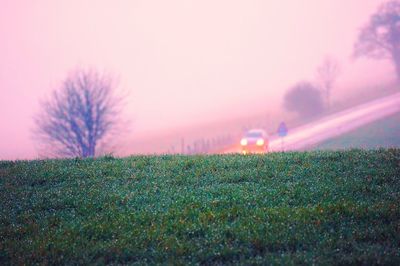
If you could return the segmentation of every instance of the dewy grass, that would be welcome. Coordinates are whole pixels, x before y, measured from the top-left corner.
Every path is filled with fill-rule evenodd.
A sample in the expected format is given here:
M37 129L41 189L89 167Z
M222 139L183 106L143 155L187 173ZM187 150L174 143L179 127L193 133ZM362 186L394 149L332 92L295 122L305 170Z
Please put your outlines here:
M120 159L110 157L87 159L0 162L0 264L134 264L307 264L400 264L400 150L395 149L370 151L355 150L336 152L276 153L263 155L163 156L138 156Z

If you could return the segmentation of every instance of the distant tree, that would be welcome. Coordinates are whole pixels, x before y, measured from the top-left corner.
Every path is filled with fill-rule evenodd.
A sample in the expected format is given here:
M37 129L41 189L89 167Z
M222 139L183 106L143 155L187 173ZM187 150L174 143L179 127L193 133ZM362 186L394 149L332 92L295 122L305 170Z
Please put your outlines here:
M318 114L324 110L323 100L322 99L320 90L310 83L308 82L301 82L291 88L287 92L284 97L284 105L285 109L292 112L296 112L304 118L308 118L314 116Z
M59 89L54 91L52 97L43 103L42 107L42 111L35 119L36 125L35 134L44 145L53 155L65 157L91 157L95 156L99 145L109 136L114 133L118 121L118 116L121 102L113 93L114 88L112 79L106 75L101 75L95 71L91 71L77 70L67 77Z
M318 67L317 72L318 78L325 93L325 99L326 105L329 109L330 105L330 100L331 92L334 86L334 84L339 74L340 69L338 64L334 59L327 57L322 64Z
M400 82L400 2L396 0L392 0L381 5L376 13L372 15L369 22L360 32L354 50L355 57L364 56L379 59L388 59L394 62L397 78Z

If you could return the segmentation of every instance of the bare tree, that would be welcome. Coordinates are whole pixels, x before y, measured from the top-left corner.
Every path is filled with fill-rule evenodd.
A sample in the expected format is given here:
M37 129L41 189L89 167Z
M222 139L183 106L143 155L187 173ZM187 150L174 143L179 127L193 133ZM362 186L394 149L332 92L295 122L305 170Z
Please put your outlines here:
M400 82L400 2L396 0L392 0L381 5L376 13L372 15L369 22L360 32L354 50L355 57L366 56L378 59L388 59L394 62L397 78Z
M328 57L327 57L322 64L318 67L317 72L318 78L321 83L323 89L325 93L325 95L326 107L330 108L330 100L331 92L334 86L334 84L339 74L340 70L338 63L333 59Z
M324 109L323 101L321 95L320 90L308 82L302 82L297 84L288 90L284 97L284 107L289 111L296 112L304 118L312 117L322 112Z
M95 156L98 147L107 137L113 133L118 121L119 108L121 101L114 94L113 80L108 75L101 75L97 72L92 70L90 71L79 70L72 73L62 84L61 88L53 92L52 98L44 102L42 112L35 118L36 126L35 134L39 139L54 155L63 156L91 157Z

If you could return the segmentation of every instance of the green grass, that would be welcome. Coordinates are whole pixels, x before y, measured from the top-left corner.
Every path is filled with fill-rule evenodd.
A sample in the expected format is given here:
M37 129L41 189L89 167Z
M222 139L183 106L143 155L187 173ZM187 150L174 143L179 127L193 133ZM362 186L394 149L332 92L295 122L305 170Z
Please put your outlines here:
M319 150L327 150L325 149L333 150L355 148L373 149L380 148L400 148L400 113L391 116L366 125L343 135L326 141L313 148Z
M0 264L120 264L281 264L400 264L400 149L366 151L356 150L341 152L274 153L266 155L164 156L141 156L118 159L113 158L0 162Z

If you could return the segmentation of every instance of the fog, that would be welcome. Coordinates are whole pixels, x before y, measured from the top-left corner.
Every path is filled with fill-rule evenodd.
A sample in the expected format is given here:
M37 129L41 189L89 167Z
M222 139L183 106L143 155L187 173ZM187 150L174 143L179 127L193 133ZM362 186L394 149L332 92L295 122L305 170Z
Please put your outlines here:
M4 0L0 2L0 59L0 159L31 159L39 156L33 135L33 116L41 110L40 101L50 95L52 90L57 89L69 72L79 67L95 68L113 74L125 103L123 118L127 122L118 140L116 154L179 152L184 141L184 147L203 137L222 144L234 137L247 127L256 126L273 131L283 119L291 119L294 115L283 110L283 96L290 87L301 81L317 82L316 70L326 57L334 58L340 66L340 72L332 92L332 103L338 105L355 100L362 94L375 95L377 89L390 86L396 78L390 61L352 58L354 44L360 29L383 1L373 0L338 1L334 0L288 0L262 1L207 0L199 1L178 0L163 1L139 0L113 1L103 0L81 1L77 0L65 1L43 0L34 1Z

